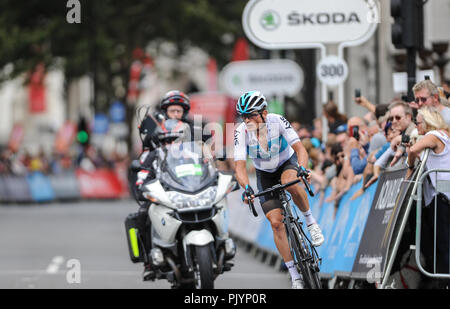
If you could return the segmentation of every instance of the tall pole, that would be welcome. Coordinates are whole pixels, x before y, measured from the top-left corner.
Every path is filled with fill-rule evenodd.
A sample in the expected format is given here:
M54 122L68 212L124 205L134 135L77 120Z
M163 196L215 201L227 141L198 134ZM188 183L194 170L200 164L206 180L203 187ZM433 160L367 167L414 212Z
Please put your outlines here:
M409 102L413 101L414 99L414 95L412 89L414 86L416 82L416 61L417 49L414 47L410 47L412 48L407 48L407 66L408 86L407 93Z

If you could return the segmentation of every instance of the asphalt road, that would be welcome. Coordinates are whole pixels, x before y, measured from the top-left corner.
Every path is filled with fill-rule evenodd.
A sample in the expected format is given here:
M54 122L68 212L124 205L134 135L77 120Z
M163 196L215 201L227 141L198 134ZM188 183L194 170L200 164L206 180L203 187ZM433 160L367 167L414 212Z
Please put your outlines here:
M0 289L30 289L34 288L49 289L57 288L62 289L167 289L171 286L167 281L141 282L142 264L133 264L129 259L124 226L124 219L130 213L136 211L137 205L131 200L103 201L22 205L0 205ZM222 289L290 289L290 282L287 273L280 272L269 266L258 261L243 248L238 247L234 269L216 278L215 287Z

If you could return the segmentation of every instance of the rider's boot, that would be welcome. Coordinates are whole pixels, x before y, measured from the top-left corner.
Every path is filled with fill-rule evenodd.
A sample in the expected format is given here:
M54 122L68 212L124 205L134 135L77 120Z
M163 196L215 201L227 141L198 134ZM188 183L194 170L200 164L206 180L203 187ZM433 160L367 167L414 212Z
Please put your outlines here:
M144 264L143 278L143 282L144 281L154 280L156 277L155 273L152 269L150 264Z

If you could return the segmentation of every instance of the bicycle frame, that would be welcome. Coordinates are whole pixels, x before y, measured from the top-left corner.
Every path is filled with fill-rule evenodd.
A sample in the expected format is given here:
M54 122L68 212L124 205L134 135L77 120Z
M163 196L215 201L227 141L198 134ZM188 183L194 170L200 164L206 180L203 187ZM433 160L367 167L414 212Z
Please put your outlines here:
M302 225L297 214L295 217L291 205L284 189L301 181L298 178L297 180L284 184L285 185L278 184L267 190L258 193L253 196L257 197L272 192L277 192L283 209L283 223L285 227L288 240L288 243L292 257L303 275L306 284L311 288L321 288L319 276L319 263L321 263L321 259L318 255L316 250L302 229ZM255 212L253 203L249 202L249 206L253 213ZM311 195L312 190L307 186L308 191ZM306 179L302 177L303 182L307 185Z

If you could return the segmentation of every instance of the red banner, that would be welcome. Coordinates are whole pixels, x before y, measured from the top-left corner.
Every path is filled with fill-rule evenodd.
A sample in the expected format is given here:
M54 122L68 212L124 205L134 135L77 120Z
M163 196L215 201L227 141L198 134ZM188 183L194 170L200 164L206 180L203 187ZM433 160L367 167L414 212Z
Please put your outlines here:
M30 113L40 113L46 111L46 98L44 82L45 74L45 69L44 65L40 64L36 67L36 70L31 74L30 81L28 88L29 107Z
M19 124L15 124L11 132L8 144L8 147L11 151L16 152L18 151L20 147L24 137L25 131L23 126Z
M126 197L128 194L127 189L123 187L122 183L119 179L116 174L113 170L101 169L92 172L81 169L76 169L76 176L79 184L81 196L82 198L105 199L110 199Z
M72 122L68 121L60 128L56 136L54 145L57 152L62 154L67 152L69 149L75 138L76 132L76 124Z

